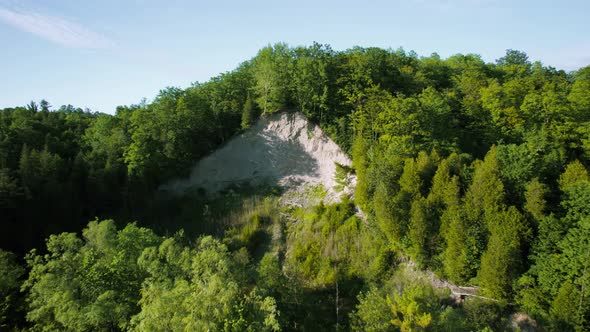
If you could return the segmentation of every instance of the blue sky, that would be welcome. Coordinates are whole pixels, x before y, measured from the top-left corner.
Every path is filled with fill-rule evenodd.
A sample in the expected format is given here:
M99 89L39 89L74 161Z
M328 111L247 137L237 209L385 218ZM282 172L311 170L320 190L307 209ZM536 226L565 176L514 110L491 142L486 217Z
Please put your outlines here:
M292 46L309 45L314 41L330 44L334 50L344 50L356 45L413 50L425 56L435 52L444 57L459 53L478 53L487 61L493 61L503 55L508 48L525 51L529 58L560 69L573 70L590 64L590 1L467 0L311 1L227 1L73 0L0 0L0 108L27 104L31 100L47 99L54 106L69 104L102 112L113 113L116 106L137 103L143 98L152 99L161 88L168 86L185 87L196 81L206 81L211 77L234 68L241 62L254 56L259 49L271 43L285 42Z

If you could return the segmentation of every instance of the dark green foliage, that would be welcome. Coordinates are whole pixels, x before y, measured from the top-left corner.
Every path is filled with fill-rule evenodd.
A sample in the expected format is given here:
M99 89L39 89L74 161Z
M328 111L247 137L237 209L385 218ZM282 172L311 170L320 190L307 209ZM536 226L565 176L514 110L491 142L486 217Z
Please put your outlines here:
M254 105L249 95L248 96L245 103L243 107L243 111L241 121L241 125L242 129L246 129L248 128L256 121L257 117L256 110L254 109Z
M21 279L25 272L23 268L17 263L15 255L9 252L0 249L0 329L8 331L12 330L16 330L16 326L22 324L19 320L24 304L19 293L22 280Z

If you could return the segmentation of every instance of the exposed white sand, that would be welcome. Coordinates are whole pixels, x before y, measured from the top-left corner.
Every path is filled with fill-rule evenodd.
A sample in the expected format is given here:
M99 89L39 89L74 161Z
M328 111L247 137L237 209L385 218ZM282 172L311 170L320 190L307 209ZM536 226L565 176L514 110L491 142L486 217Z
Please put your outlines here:
M161 188L165 190L182 191L190 187L203 189L210 193L218 192L232 184L247 183L255 185L267 183L280 186L290 191L301 191L302 187L321 184L328 192L327 200L332 201L344 194L351 195L355 182L354 176L349 178L350 184L341 193L333 189L336 184L334 177L336 169L335 162L350 167L351 161L333 141L327 137L317 125L310 123L304 115L298 112L294 113L282 112L259 120L252 128L233 138L219 149L197 163L188 179L174 181Z

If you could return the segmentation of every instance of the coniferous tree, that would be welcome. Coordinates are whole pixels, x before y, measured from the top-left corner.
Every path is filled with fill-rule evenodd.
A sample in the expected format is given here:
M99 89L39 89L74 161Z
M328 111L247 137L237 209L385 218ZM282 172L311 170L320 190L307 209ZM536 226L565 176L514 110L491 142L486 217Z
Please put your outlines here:
M246 100L246 101L243 106L243 111L242 115L241 124L242 129L246 129L250 127L255 122L257 118L257 114L255 112L254 105L251 99L249 93Z

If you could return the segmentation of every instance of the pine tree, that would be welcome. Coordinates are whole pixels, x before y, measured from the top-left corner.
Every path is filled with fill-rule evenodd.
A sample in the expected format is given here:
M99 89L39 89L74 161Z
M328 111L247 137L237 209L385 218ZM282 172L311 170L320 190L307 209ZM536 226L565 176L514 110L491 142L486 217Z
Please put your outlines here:
M466 222L465 216L461 208L457 206L449 206L443 214L442 219L444 227L445 248L442 257L444 271L449 280L455 283L465 283L473 276L470 258L470 253L472 249L469 236L466 231L468 228Z
M367 151L367 145L362 133L356 133L352 149L353 169L354 167L357 177L357 182L355 190L355 201L363 210L368 210L369 202L369 186L367 174L367 163L368 163L366 155Z
M564 192L580 182L590 181L590 177L588 172L584 166L580 161L576 160L569 164L566 168L565 172L561 175L558 182L559 182L560 189Z
M255 111L253 102L252 101L250 97L250 94L248 94L247 98L243 107L243 111L242 115L241 124L242 129L246 129L250 127L256 121L257 117L256 111Z
M410 255L413 259L420 267L424 267L430 257L431 249L431 239L433 231L433 227L429 209L428 201L424 198L419 196L413 200L410 213L409 232L410 246L409 251Z
M545 185L540 182L538 178L535 178L529 182L526 187L525 198L525 210L531 214L536 220L540 220L544 217L544 213L546 202L544 197L547 193L547 189Z
M485 295L500 300L509 300L512 294L512 284L514 280L519 274L522 268L521 259L521 242L524 232L523 221L524 219L522 215L515 207L511 206L508 210L497 213L494 217L498 219L493 223L491 229L491 235L486 250L483 254L481 260L481 267L478 273L478 279Z

